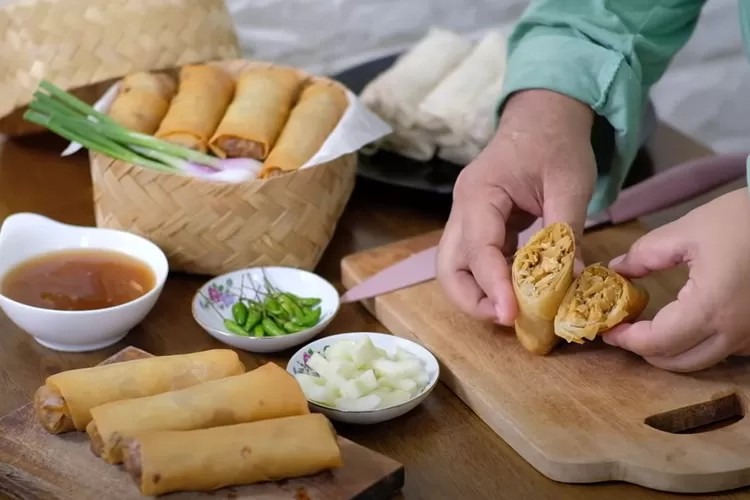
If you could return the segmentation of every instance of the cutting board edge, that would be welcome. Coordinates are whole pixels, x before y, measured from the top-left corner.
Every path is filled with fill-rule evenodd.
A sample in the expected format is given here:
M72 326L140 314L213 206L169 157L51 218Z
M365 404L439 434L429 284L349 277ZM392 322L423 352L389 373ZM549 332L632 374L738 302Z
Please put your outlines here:
M627 462L609 459L605 457L596 462L572 462L550 458L520 435L493 423L494 419L486 418L491 409L483 409L477 410L468 397L455 385L453 371L447 368L442 360L438 359L441 369L441 381L506 442L526 461L541 474L553 481L570 484L591 484L612 481L622 481L660 491L675 493L715 493L750 486L750 461L747 467L730 471L713 472L697 475L693 473L667 473ZM390 321L384 308L390 294L386 294L376 298L364 300L359 303L394 335L422 343L424 342L405 327L402 331L397 322ZM341 262L341 283L347 290L367 278L359 273L353 263L362 258L370 251L363 251L343 258ZM391 244L375 249L381 251L396 245ZM423 239L424 235L413 239Z

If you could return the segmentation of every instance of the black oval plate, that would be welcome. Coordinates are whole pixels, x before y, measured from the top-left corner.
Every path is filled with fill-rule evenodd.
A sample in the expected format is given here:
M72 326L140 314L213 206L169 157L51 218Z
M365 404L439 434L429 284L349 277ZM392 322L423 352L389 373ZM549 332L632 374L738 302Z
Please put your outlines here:
M440 194L448 194L452 193L454 183L463 166L441 160L436 157L427 162L417 161L386 151L379 151L371 155L359 154L358 167L358 175L371 180L405 188ZM331 76L345 85L353 92L358 95L366 85L378 75L388 69L401 54L397 53L367 62L350 68ZM644 144L653 132L656 124L656 115L650 100L646 109L642 127L641 144Z

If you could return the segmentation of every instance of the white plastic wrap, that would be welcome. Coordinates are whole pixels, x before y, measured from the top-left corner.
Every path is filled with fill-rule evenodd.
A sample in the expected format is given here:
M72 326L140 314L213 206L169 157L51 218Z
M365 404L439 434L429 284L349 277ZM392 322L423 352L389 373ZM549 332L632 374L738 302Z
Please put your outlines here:
M507 34L526 6L529 0L226 0L233 16L243 49L255 57L298 66L313 72L331 74L374 58L402 50L420 39L431 26L441 26L461 33L474 34L495 26ZM744 0L714 0L706 3L695 34L652 93L659 117L695 138L722 152L747 150L748 117L750 110L750 64L744 54L739 31L737 3Z

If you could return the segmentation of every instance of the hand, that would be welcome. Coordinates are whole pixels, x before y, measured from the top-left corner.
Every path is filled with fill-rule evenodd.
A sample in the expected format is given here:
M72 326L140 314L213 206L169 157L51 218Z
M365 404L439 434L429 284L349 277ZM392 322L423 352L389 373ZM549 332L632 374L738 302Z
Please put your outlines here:
M508 100L495 136L481 154L460 173L454 188L452 209L439 245L438 262L438 279L449 298L462 310L481 319L492 319L503 325L511 326L517 314L517 303L512 289L510 268L505 257L515 253L519 233L541 216L544 223L568 222L579 237L582 233L586 212L596 177L596 165L590 141L593 113L587 105L560 94L544 90L529 90L514 95Z
M651 321L641 321L628 325L621 325L603 335L604 341L641 355L651 364L670 371L687 372L708 368L733 355L749 355L750 349L750 193L745 188L729 193L692 211L680 219L650 232L635 242L628 253L610 263L611 267L627 277L637 278L684 263L689 266L689 278L675 300L659 311Z

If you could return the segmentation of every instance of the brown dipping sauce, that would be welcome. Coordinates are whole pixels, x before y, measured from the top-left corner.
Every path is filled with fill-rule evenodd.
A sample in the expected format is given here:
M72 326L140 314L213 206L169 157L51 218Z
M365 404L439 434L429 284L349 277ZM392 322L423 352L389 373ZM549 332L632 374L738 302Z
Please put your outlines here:
M156 278L150 267L140 260L116 251L93 249L74 249L47 253L22 262L10 270L3 279L1 287L2 294L10 299L31 306L47 309L75 311L94 310L117 306L134 300L150 291L155 285Z

